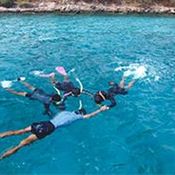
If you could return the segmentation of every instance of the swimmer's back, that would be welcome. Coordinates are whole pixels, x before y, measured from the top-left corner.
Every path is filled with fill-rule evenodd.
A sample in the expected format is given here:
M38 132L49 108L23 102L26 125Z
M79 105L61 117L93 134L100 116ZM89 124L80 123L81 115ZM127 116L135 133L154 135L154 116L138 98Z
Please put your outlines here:
M61 83L59 82L56 83L56 88L60 90L65 92L66 93L73 91L71 90L75 88L72 82L68 81L65 81Z
M113 86L112 84L112 87L108 89L108 93L110 96L114 96L120 94L124 95L127 94L127 90L125 88L121 88L116 82Z
M58 113L54 118L49 121L55 126L55 128L63 126L70 124L75 121L81 119L83 119L83 116L79 114L74 113L76 112L63 111L63 112Z

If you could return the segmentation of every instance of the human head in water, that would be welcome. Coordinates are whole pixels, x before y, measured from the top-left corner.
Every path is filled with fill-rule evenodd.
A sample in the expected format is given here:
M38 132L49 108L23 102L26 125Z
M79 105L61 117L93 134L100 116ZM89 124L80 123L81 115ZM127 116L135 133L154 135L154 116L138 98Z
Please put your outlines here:
M78 96L82 93L81 92L79 88L73 88L72 90L72 94L77 97Z
M94 97L94 99L96 103L96 104L100 104L102 102L106 99L106 93L104 91L100 91L96 93Z

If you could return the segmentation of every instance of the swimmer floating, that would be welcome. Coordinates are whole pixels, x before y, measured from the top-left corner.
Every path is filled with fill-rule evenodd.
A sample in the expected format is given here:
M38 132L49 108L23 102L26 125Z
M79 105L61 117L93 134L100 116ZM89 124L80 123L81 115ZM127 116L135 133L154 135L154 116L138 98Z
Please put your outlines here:
M29 126L23 129L18 130L14 131L9 131L2 133L0 133L0 138L3 138L8 136L17 135L21 135L25 133L32 133L27 138L21 141L18 145L7 151L0 157L0 161L1 160L13 154L23 147L28 145L36 141L45 137L53 132L57 129L72 123L73 122L78 121L76 120L86 119L94 116L101 112L110 109L106 106L102 106L101 108L89 114L84 114L86 113L84 109L80 109L80 110L74 112L64 111L57 114L52 119L48 121L44 121L35 123L33 123Z
M26 97L30 99L31 100L35 100L39 101L44 104L44 108L45 108L44 114L50 115L51 117L52 113L50 109L50 105L53 104L56 106L57 104L59 107L60 103L62 106L61 101L61 96L57 94L52 94L54 95L48 94L43 90L39 88L37 88L28 83L29 82L23 81L26 79L22 78L18 78L17 81L19 82L30 90L33 92L31 92L17 91L13 89L10 87L5 87L4 89L13 94L20 96Z

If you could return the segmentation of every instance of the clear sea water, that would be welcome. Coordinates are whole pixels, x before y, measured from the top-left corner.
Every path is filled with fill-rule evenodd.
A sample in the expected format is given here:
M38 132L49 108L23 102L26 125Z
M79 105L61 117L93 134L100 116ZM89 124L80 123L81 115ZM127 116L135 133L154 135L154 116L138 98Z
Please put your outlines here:
M46 72L50 72L54 70L56 66L60 65L64 66L67 70L76 69L74 74L79 77L86 88L94 92L100 89L108 89L108 81L112 80L119 81L122 75L123 71L114 72L114 69L121 66L128 66L134 64L145 66L147 69L147 75L136 83L127 96L119 96L116 98L118 105L111 110L103 113L94 118L84 121L80 121L69 126L58 130L48 137L22 149L14 155L0 162L0 175L27 174L33 175L48 174L80 174L84 175L97 174L114 174L121 175L142 174L144 175L175 174L175 53L175 18L170 16L136 16L92 15L75 15L39 14L33 15L0 14L0 80L12 80L21 75L27 77L28 81L38 87L44 88L48 93L53 91L48 80L33 76L30 72L34 70L43 70ZM43 110L42 105L38 102L19 97L9 94L0 87L0 132L10 130L23 128L36 121L49 120L47 116L42 115ZM2 153L10 147L16 145L19 141L27 136L27 134L23 136L17 136L6 138L0 140L0 152ZM83 96L82 99L84 105L89 112L95 110L97 107L88 96ZM67 109L72 110L78 107L78 100L73 98L68 100ZM20 90L27 90L15 82L13 88ZM132 78L129 76L127 82Z

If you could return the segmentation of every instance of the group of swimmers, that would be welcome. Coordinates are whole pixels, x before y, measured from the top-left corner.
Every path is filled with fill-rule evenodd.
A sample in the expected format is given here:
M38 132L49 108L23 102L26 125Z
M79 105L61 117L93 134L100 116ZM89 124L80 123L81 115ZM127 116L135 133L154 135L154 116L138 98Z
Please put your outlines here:
M80 87L76 87L67 74L63 67L59 67L63 70L59 72L65 79L61 82L56 79L55 73L50 74L49 77L53 86L57 93L51 94L46 93L43 89L37 88L25 81L25 78L21 77L16 80L29 89L32 92L17 91L9 87L5 87L4 89L9 92L13 94L29 98L30 99L39 101L43 104L45 109L44 114L50 115L51 119L48 121L44 121L32 123L31 125L23 129L13 131L9 131L0 133L0 139L9 136L16 135L20 135L26 133L32 133L28 137L23 140L16 146L10 149L0 156L0 160L9 156L13 154L23 147L32 143L39 139L43 138L50 134L58 128L70 124L75 121L82 119L86 119L94 116L103 111L108 110L116 105L115 95L127 95L128 91L134 84L136 80L132 80L128 85L125 85L125 77L123 76L119 84L113 81L109 81L109 88L106 90L101 90L94 93L84 89L80 81ZM86 94L91 96L96 104L99 106L99 109L91 113L87 114L85 109L81 106L79 109L72 112L66 110L66 104L65 106L66 101L69 96L79 97L82 94ZM51 104L57 107L61 111L54 115L50 109ZM108 105L104 105L103 102L107 100L111 103Z

